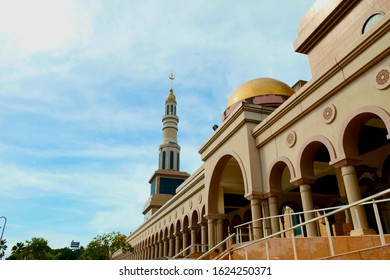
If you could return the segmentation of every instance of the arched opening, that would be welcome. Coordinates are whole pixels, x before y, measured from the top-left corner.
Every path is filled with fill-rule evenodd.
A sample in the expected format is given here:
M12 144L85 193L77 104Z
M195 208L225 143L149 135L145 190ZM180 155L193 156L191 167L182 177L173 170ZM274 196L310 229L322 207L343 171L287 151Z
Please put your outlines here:
M250 201L245 198L245 182L243 168L238 158L232 155L224 155L219 161L215 167L211 180L208 201L208 215L214 215L215 219L217 220L215 226L215 239L216 243L226 238L230 232L234 231L230 226L230 222L234 216L248 210L250 211ZM221 228L218 228L219 224Z
M296 214L294 213L299 212L303 211L302 210L298 204L289 201L284 203L281 208L280 213L280 214L284 216L281 218L282 229L286 229L296 225L302 222L303 219L302 215ZM294 230L294 236L302 236L303 234L302 230L301 228L297 228L295 229ZM291 237L292 233L292 231L288 231L283 235L286 237Z
M269 173L269 191L272 192L277 193L288 192L294 189L296 187L290 182L293 174L292 166L290 162L287 158L281 158L281 159L274 163Z
M323 137L315 137L309 140L307 145L304 146L300 156L300 168L302 181L310 186L310 195L301 194L301 203L302 207L305 211L314 210L314 208L332 207L340 199L346 202L345 188L341 176L340 171L329 164L335 157L333 147L327 139ZM344 220L340 219L337 220L337 225L335 219L328 219L331 227L331 232L338 233L338 235L345 235L349 233L349 226L344 226L346 231L341 230L344 224L348 224L349 222L344 215ZM312 234L322 236L327 235L327 231L324 228L324 223L318 220L314 228L308 229L311 236ZM323 213L318 212L310 214L306 212L304 218L310 219ZM301 187L299 185L296 190L297 192L301 191ZM311 209L307 209L309 204L311 205ZM313 207L320 205L323 207Z
M194 252L200 252L201 250L201 248L197 245L201 244L201 228L199 225L199 215L197 210L194 210L191 215L190 229L191 231L191 243L193 246L190 251L191 253Z
M390 117L382 109L375 107L363 107L348 118L342 132L342 147L346 158L358 158L360 162L355 165L356 174L359 186L358 187L362 198L375 194L390 187L388 180L389 176L388 159L390 156L390 141L389 137ZM381 218L383 222L383 226L385 233L390 233L390 203L383 203L378 205ZM369 228L377 231L377 226L372 206L364 206Z

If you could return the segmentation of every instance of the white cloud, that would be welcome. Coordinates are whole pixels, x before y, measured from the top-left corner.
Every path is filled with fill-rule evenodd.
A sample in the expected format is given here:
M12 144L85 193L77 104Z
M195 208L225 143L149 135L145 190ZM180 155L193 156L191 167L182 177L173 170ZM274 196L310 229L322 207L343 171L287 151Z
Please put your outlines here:
M292 84L298 79L307 76L308 68L297 54L293 54L292 47L299 21L298 13L304 13L302 1L286 1L281 4L276 1L190 1L170 0L98 1L0 0L0 147L0 175L1 195L16 204L4 209L10 217L10 235L19 237L18 242L39 235L49 240L50 244L66 244L71 239L89 240L98 232L116 230L134 230L143 218L141 212L149 193L148 181L157 167L158 147L161 140L161 117L164 111L164 101L169 89L169 74L172 70L176 77L173 87L178 100L179 126L179 143L181 147L181 165L183 171L193 172L201 165L200 156L197 151L212 133L212 125L219 123L228 98L235 89L247 80L262 76L272 76Z

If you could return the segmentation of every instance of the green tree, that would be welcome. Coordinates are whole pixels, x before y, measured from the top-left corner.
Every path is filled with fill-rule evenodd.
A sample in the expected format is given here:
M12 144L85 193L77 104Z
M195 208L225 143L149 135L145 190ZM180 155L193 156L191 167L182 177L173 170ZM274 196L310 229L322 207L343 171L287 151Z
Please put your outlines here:
M130 244L126 242L126 236L117 232L113 232L109 233L105 233L101 235L94 237L92 241L88 244L80 258L80 259L91 260L106 260L110 259L113 253L120 250L124 253L132 251L133 249Z
M5 239L1 239L0 242L0 259L2 259L2 257L3 257L8 246L6 245L7 241Z
M25 246L23 242L19 242L11 248L11 255L6 259L11 260L20 260L24 259L23 253L25 248Z
M17 245L12 248L12 252L11 256L6 259L13 260L49 260L53 258L52 253L51 255L52 249L48 245L48 241L43 238L32 238L30 241L26 241L26 246L22 243L17 243Z
M52 250L53 260L75 260L79 259L84 250L84 246L83 248L82 245L80 249L73 250L68 247L61 248L59 249Z
M48 260L52 259L52 257L51 253L52 249L48 246L48 242L46 239L42 238L32 238L32 240L30 241L26 241L26 247L25 249L27 254L26 255L26 259L31 260Z

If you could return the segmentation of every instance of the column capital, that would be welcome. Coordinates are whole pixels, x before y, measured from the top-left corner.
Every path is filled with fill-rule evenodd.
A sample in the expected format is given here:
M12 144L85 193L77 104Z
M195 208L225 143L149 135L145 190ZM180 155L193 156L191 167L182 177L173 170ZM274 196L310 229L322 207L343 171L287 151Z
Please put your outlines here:
M210 214L203 216L208 220L212 219L215 220L222 219L226 218L227 215L223 214Z
M199 223L198 225L193 225L189 227L190 230L193 231L191 230L196 230L200 228L200 227Z
M264 199L264 197L263 193L252 193L245 195L245 198L249 200L256 199Z
M274 191L270 192L264 193L264 198L267 199L271 197L277 197L282 193L279 191Z
M309 185L314 183L315 181L315 177L313 176L305 176L307 177L293 178L289 182L296 186L299 186L305 184L309 184Z
M342 156L328 163L332 166L336 168L340 168L340 167L352 165L352 166L357 165L362 161L361 157L359 156Z

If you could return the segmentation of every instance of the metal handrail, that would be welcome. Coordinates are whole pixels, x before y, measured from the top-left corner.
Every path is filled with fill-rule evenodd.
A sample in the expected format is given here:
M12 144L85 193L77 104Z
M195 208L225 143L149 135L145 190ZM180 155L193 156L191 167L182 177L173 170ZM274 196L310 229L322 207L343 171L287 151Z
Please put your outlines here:
M200 260L204 258L204 257L208 255L212 252L217 248L221 246L236 235L237 234L233 233L213 247L199 257L198 260Z
M190 245L178 253L171 258L176 258L178 257L185 252L189 250L193 247L195 248L203 246L207 246L207 244L192 244Z
M229 250L222 255L217 258L220 259L224 258L227 254L249 246L269 239L273 237L279 236L283 233L290 231L316 221L326 218L327 222L327 217L331 216L339 212L344 211L353 207L360 205L366 204L373 200L375 203L375 198L388 194L390 194L390 188L370 196L357 201L350 204L341 206L337 209L299 224L269 235L265 237L252 241L246 243L233 249ZM277 216L267 217L261 219L272 218L276 218ZM387 201L389 199L381 199L381 202ZM383 238L381 236L381 242L385 242ZM383 231L379 234L383 236ZM331 236L327 237L331 240ZM294 234L291 235L294 236ZM314 210L317 211L319 210Z

